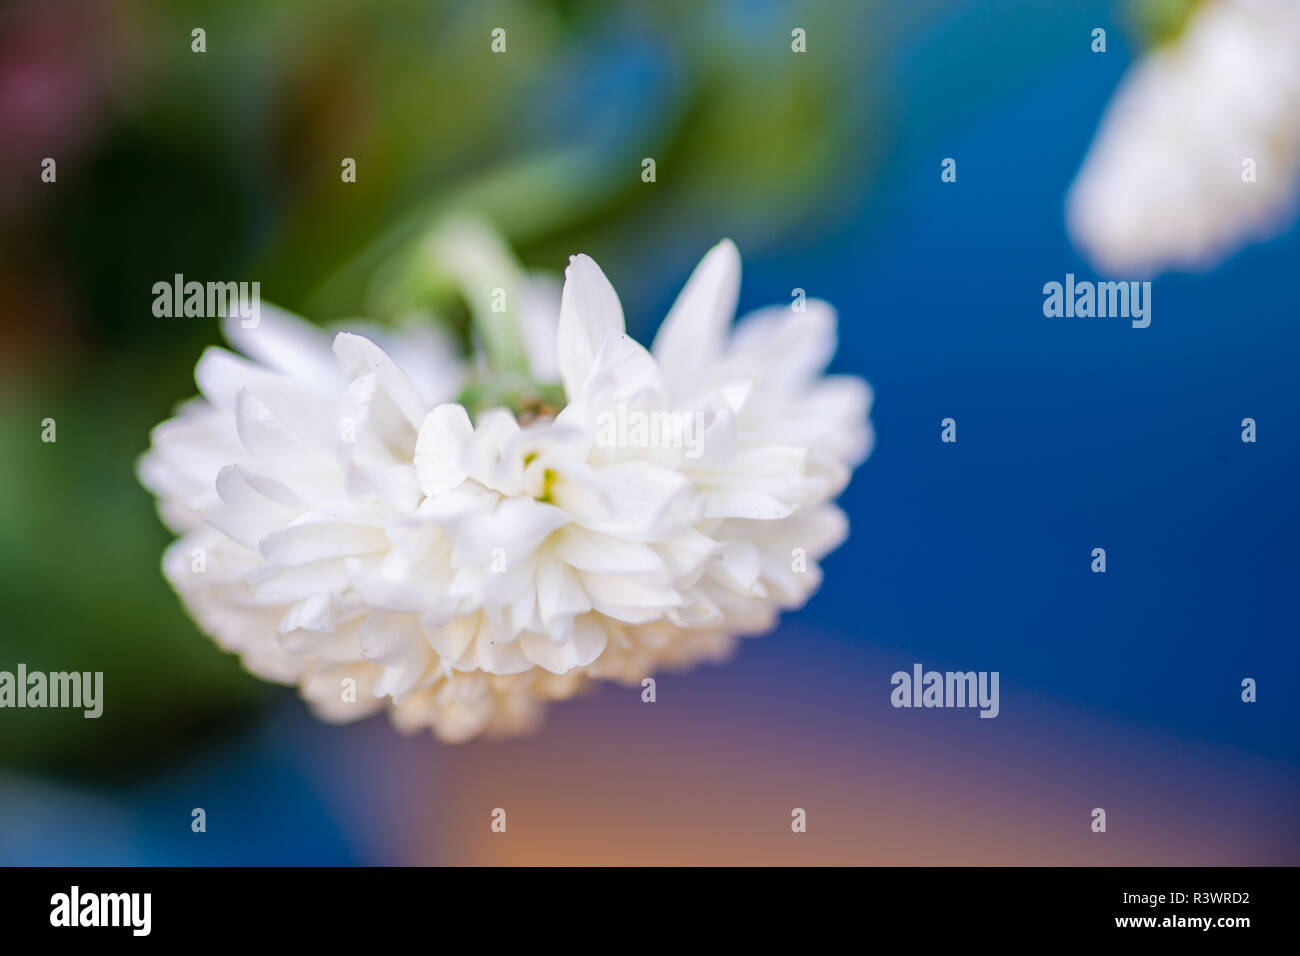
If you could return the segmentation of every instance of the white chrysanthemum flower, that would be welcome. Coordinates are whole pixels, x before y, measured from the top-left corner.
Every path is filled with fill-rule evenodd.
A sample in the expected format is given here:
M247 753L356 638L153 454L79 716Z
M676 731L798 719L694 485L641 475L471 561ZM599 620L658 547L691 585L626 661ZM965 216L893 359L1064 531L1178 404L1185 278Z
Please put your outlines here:
M1067 197L1067 222L1073 241L1099 269L1112 273L1150 274L1168 268L1209 269L1245 243L1267 238L1290 222L1300 190L1300 3L1295 0L1204 0L1176 39L1158 46L1129 70L1110 104L1089 153ZM1253 161L1254 182L1243 181L1244 162Z
M780 610L799 607L819 584L818 560L843 540L847 522L832 502L870 447L869 388L858 378L821 376L835 346L835 313L823 302L755 312L730 332L741 267L734 245L724 241L700 263L648 351L626 336L620 301L598 266L584 255L572 258L557 313L537 307L546 287L532 284L527 353L534 378L559 377L568 400L563 410L487 408L476 419L455 399L468 373L433 332L339 334L333 339L305 322L266 307L255 329L227 321L226 338L247 357L214 348L201 357L195 375L203 395L155 430L139 470L166 523L181 535L163 558L166 575L201 626L263 678L297 684L321 716L346 721L387 706L400 729L430 728L447 741L532 727L545 700L568 697L593 678L635 683L657 670L725 656L737 636L770 630ZM628 421L677 427L649 435L613 428Z

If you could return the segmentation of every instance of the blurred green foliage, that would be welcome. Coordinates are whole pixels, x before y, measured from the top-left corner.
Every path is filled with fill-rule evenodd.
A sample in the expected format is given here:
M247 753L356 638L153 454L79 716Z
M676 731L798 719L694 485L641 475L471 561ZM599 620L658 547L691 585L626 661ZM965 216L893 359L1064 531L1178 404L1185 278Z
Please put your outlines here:
M1179 35L1192 15L1205 0L1132 0L1125 9L1126 19L1131 30L1144 46L1165 42Z

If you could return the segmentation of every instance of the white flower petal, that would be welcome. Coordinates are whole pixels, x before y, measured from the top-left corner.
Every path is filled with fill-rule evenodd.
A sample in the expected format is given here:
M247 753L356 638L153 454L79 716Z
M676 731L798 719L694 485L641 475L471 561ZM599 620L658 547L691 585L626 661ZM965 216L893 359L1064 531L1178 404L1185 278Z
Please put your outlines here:
M738 251L730 240L724 240L708 252L693 272L655 337L652 351L662 370L669 389L679 395L691 392L700 382L701 372L720 357L736 308L740 284L741 263Z
M568 526L557 534L551 547L552 553L571 568L617 574L662 573L665 569L664 561L650 545L607 534L587 530L577 526Z
M310 469L323 467L321 450L311 445L296 431L289 426L259 398L246 390L241 390L235 398L235 424L239 439L247 451L273 472L293 475Z
M334 340L333 351L345 373L351 378L359 377L368 371L376 376L382 393L390 399L393 405L405 418L407 424L413 433L420 425L428 408L425 400L406 375L378 345L363 336L340 331Z
M596 622L584 616L575 621L572 639L559 645L543 635L529 632L521 635L519 641L521 651L531 662L552 673L563 674L576 668L587 666L597 659L606 646L605 630Z
M260 550L267 560L282 566L302 565L333 558L379 552L387 548L388 540L383 528L348 522L332 520L324 516L308 514L287 527L263 538L260 543Z
M415 449L414 460L421 492L427 496L438 495L450 490L465 480L468 474L465 464L466 449L474 437L474 430L466 410L460 404L444 404L438 406L427 414L421 426Z
M337 366L330 353L328 336L320 328L293 314L266 303L261 303L256 326L245 327L243 319L234 315L223 318L222 328L225 338L245 355L308 386L324 388L341 382Z
M578 394L590 371L596 355L609 338L624 334L625 324L621 305L617 295L602 271L587 255L574 255L570 260L563 289L557 332L557 366L567 394L571 398Z

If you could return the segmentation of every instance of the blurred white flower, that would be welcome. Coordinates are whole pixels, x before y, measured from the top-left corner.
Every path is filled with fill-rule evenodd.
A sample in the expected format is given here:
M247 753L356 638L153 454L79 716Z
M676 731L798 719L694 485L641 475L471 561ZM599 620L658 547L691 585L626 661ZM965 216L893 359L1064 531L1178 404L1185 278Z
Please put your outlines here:
M723 657L738 636L771 629L780 610L800 606L819 584L818 560L841 542L848 528L833 500L870 447L869 389L861 379L820 375L835 347L835 313L823 302L759 311L731 330L741 267L734 245L724 241L699 264L648 352L626 335L620 301L600 269L585 255L572 258L558 309L541 307L551 286L527 282L525 351L534 377L558 376L568 400L563 409L485 409L475 420L455 399L468 372L430 329L390 334L326 333L266 306L255 329L227 321L225 335L246 358L214 347L201 357L195 375L202 395L155 429L139 470L168 525L181 535L164 556L164 572L201 626L263 678L296 684L322 717L348 721L387 706L400 729L430 728L447 741L532 727L545 700L570 696L594 678L635 684L658 668ZM599 429L616 415L699 425L698 443L600 442Z
M1171 268L1204 269L1212 267L1246 243L1268 238L1290 223L1300 191L1300 3L1295 0L1205 0L1192 14L1181 35L1155 48L1130 68L1107 109L1091 149L1067 197L1067 223L1073 242L1103 272L1148 275ZM1253 161L1253 182L1243 181L1247 160Z

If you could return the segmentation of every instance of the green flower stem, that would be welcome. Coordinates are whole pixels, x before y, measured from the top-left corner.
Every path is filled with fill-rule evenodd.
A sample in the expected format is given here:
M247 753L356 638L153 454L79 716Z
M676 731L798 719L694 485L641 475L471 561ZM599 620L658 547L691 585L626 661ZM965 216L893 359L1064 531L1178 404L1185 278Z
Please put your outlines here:
M517 321L521 306L522 270L502 241L488 228L476 220L465 218L452 218L440 225L427 242L428 259L436 269L449 273L457 282L469 307L474 329L485 353L493 375L509 379L528 379L530 371Z

